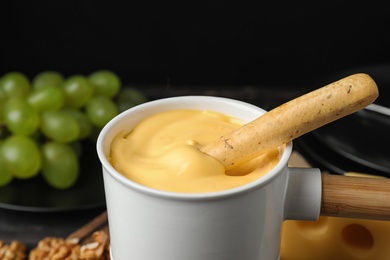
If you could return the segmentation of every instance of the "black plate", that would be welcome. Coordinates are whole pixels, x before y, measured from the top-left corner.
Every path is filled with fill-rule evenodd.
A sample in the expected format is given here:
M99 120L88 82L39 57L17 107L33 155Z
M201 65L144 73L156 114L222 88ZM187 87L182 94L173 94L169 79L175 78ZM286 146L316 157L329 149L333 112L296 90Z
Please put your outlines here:
M315 164L325 169L335 173L342 173L346 171L353 171L370 173L390 177L390 117L378 113L364 109L355 113L326 125L303 136L296 140L296 144L304 155ZM365 66L348 70L328 78L323 82L332 82L345 76L360 72L367 73L376 81L379 91L379 96L375 103L386 107L390 107L390 64L381 65Z
M362 110L358 112L327 125L312 132L314 137L325 146L332 150L335 154L367 168L390 176L390 150L387 148L390 147L390 117L366 110Z
M357 172L370 174L388 177L388 174L384 172L375 170L375 169L365 166L336 153L334 150L320 141L312 134L308 133L294 141L294 146L296 150L300 152L311 165L316 168L320 168L322 171L326 171L332 174L343 174L346 172Z
M46 212L81 210L101 207L105 207L105 198L101 164L98 159L96 152L95 143L89 142L83 142L83 152L80 162L80 175L75 185L69 189L65 190L58 190L51 187L46 183L40 175L28 180L14 180L7 186L0 188L0 208L23 211Z

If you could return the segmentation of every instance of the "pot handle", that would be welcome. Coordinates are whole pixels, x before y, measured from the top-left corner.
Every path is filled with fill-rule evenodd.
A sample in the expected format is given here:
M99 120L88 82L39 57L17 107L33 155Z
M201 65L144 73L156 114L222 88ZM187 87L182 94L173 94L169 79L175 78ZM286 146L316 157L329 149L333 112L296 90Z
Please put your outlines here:
M322 181L320 169L314 168L288 168L288 179L284 207L284 220L308 220L315 221L319 218L321 206L322 188Z
M377 220L390 220L390 179L371 176L373 177L356 177L323 173L322 176L322 198L321 215L328 216L354 218Z

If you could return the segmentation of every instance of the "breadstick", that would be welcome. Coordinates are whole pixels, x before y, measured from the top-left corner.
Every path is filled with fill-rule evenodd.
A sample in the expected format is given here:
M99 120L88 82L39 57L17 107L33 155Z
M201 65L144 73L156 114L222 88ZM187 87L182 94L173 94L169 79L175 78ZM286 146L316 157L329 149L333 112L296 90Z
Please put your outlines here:
M270 150L288 142L306 133L340 118L346 116L359 110L372 103L378 96L378 89L376 84L372 78L368 75L363 73L359 73L347 77L306 94L281 105L266 113L253 121L246 124L236 130L221 137L213 142L202 147L201 151L219 160L225 167L227 171L264 153Z

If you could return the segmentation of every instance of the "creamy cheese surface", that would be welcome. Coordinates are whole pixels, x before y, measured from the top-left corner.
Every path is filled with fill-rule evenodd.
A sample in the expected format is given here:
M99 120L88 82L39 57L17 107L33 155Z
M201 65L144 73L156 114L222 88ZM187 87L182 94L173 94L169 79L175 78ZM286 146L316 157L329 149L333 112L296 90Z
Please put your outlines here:
M190 193L210 192L230 189L244 185L260 178L272 169L279 161L282 151L275 149L241 166L233 172L226 174L223 165L214 158L199 151L200 147L241 126L243 122L235 118L222 114L210 111L186 110L172 110L174 111L163 112L146 118L141 122L129 133L119 133L112 142L109 159L113 167L119 172L128 178L143 185L162 190L168 191Z

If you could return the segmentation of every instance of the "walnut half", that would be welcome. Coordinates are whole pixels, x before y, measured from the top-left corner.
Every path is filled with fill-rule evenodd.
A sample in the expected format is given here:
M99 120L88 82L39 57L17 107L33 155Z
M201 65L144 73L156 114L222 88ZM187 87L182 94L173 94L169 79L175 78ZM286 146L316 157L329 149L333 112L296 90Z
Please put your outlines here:
M109 239L107 234L103 231L95 231L92 236L94 241L89 243L82 246L80 250L80 259L85 260L109 260L110 258L109 249L110 251L109 244Z
M31 251L29 255L29 260L60 260L64 259L69 260L79 260L79 250L81 246L73 241L65 240L61 238L51 237L46 237L39 242L36 248Z
M92 235L93 241L82 246L77 239L65 239L53 237L47 237L43 239L38 243L37 247L32 250L29 255L29 260L110 260L109 245L109 239L107 234L103 231L97 231Z
M0 259L5 260L25 260L26 258L26 251L27 249L25 245L19 241L13 241L9 244L7 244L2 240L0 240Z

